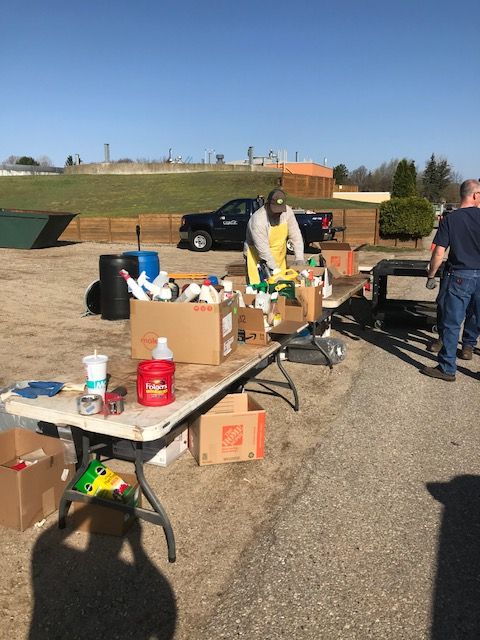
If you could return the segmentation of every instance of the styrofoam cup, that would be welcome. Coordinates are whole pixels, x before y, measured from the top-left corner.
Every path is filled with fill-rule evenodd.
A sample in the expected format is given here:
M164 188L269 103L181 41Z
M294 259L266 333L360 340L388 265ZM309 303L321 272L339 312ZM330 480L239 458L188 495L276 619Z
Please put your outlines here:
M97 354L95 355L90 355L83 358L83 363L85 368L86 382L86 392L101 395L104 399L107 385L107 368L108 356Z

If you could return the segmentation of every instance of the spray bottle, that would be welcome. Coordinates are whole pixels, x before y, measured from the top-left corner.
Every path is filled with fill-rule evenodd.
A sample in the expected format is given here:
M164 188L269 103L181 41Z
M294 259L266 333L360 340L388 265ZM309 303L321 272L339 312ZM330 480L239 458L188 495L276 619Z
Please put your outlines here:
M124 279L126 282L129 290L133 295L136 299L143 300L149 301L150 299L146 293L143 289L130 275L124 268L118 272Z
M137 280L137 284L148 291L153 297L160 294L160 288L153 283L149 282L148 276L144 270L140 275Z

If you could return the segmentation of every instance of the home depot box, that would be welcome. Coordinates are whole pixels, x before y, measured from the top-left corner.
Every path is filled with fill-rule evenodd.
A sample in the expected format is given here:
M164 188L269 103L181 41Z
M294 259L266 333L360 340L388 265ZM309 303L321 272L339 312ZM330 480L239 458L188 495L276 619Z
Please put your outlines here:
M71 508L71 515L69 522L75 530L92 533L116 536L123 536L130 528L136 520L136 516L132 513L128 513L101 505L78 502L73 502ZM129 484L136 486L135 497L136 506L141 506L141 492L138 486L138 481L135 474L118 472L122 479Z
M349 243L327 242L320 243L321 254L325 260L327 267L335 267L343 275L355 275L359 273L358 264L358 252L352 249Z
M64 459L63 443L55 438L38 434L26 429L15 428L10 430L0 433L0 493L1 497L0 520L1 525L23 531L52 513L57 509L63 492L69 479L73 473L73 465L66 465ZM18 470L12 469L16 465Z
M158 337L167 337L169 347L173 352L175 362L219 365L236 349L238 336L237 295L219 304L191 303L172 303L130 300L131 353L133 359L150 359L152 350L156 346Z
M267 345L271 340L271 334L277 334L281 335L293 333L304 323L304 311L302 306L297 300L287 300L284 296L279 296L277 306L279 312L282 318L282 322L269 330L265 327L263 310L246 306L238 309L238 322L239 340L251 345ZM245 286L242 289L243 298L246 305L254 304L255 294L244 294Z
M262 459L264 455L265 421L265 411L247 394L229 394L208 412L199 418L189 426L189 447L190 451L200 466L258 459Z

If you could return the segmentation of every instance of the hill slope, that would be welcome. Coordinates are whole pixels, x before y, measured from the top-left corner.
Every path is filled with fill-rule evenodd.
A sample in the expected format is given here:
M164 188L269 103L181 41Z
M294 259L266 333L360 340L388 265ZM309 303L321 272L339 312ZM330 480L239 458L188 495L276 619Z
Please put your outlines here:
M88 216L135 216L141 213L190 212L210 210L235 197L254 197L259 194L265 195L277 185L278 174L258 173L223 174L203 172L197 173L166 175L162 174L136 175L81 175L0 177L0 208L33 209L52 211L69 211ZM290 197L289 204L316 209L347 208L371 208L372 204L333 200L310 199Z

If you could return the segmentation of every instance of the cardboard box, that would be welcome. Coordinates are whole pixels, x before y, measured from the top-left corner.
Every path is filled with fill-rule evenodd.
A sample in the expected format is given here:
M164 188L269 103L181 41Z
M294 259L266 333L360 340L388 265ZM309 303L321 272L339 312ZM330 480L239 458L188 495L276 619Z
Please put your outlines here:
M329 242L320 242L321 255L325 260L327 267L334 267L343 275L351 276L359 273L358 262L358 252L352 249L349 243Z
M314 287L316 286L306 287L296 286L296 294L297 298L302 304L304 308L305 318L308 322L314 322L321 316L322 310L323 286Z
M173 352L175 362L219 365L237 348L238 332L238 305L237 296L217 304L191 303L167 303L133 300L130 303L131 351L132 358L141 359L150 359L152 350L156 346L158 337L167 337L169 347Z
M161 446L157 441L143 442L143 457L144 463L163 467L167 467L182 455L188 448L188 427L183 432L174 438L165 446ZM128 441L123 440L114 442L113 447L113 454L123 459L133 461L134 457L133 449ZM168 439L168 433L165 439Z
M208 412L199 418L189 426L189 450L201 466L259 459L264 458L265 418L266 411L247 394L229 394Z
M73 502L70 511L71 516L67 520L76 530L85 532L92 533L116 536L123 536L130 528L136 520L135 515L99 505L77 502ZM129 484L139 486L135 474L123 473L119 472L119 475ZM139 488L136 493L137 497L137 506L141 506L141 492Z
M16 428L0 433L0 493L2 497L2 505L0 511L0 525L23 531L57 510L63 492L74 471L73 465L65 465L63 445L61 441L55 438L38 434L26 429ZM29 458L30 465L15 471L12 466L21 465L21 461Z
M280 295L278 299L277 307L282 317L282 323L268 330L265 327L263 313L261 309L256 309L248 307L242 307L238 309L238 322L239 340L251 345L267 345L271 340L271 334L279 334L281 335L293 333L297 328L305 323L305 313L301 304L297 301L290 300ZM249 305L253 303L255 299L255 294L248 294L244 293L245 287L241 289L245 304Z

